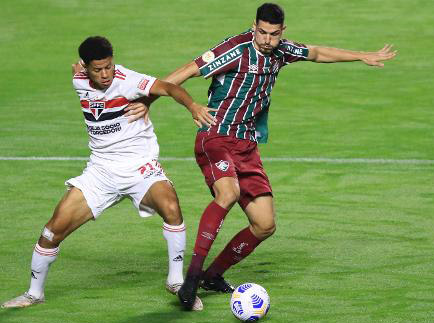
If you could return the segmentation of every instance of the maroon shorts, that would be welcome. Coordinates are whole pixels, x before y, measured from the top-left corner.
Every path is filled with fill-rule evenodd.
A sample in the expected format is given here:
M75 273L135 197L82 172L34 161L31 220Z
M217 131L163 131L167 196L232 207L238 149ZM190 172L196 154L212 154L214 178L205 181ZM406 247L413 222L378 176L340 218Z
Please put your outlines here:
M249 202L258 196L272 194L271 186L263 168L262 162L260 158L256 143L249 140L238 139L231 136L227 136L211 135L207 132L198 132L195 144L195 154L197 162L213 195L212 185L219 179L225 177L232 177L238 180L240 188L240 198L238 202L242 209L245 209Z

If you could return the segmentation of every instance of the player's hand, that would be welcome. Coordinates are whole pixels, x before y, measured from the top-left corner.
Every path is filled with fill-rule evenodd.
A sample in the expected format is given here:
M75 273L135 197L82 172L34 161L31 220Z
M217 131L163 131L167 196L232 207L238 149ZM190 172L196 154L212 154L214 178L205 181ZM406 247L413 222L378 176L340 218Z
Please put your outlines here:
M75 75L77 73L81 72L85 72L84 62L81 60L80 59L77 63L73 64L72 64L71 68L72 66L72 74Z
M384 63L381 62L383 61L390 60L394 58L397 54L397 50L392 50L393 45L388 45L386 44L383 48L376 52L365 53L361 60L366 64L370 66L383 67Z
M146 106L144 103L135 101L129 104L125 109L125 111L128 111L123 115L127 117L128 117L128 123L130 123L139 120L140 118L144 118L146 124L148 122L149 118L149 106Z
M200 105L196 103L193 103L189 108L189 109L192 114L193 120L198 127L206 126L208 127L216 124L216 118L212 116L209 112L212 111L217 111L217 109L208 108L208 107Z

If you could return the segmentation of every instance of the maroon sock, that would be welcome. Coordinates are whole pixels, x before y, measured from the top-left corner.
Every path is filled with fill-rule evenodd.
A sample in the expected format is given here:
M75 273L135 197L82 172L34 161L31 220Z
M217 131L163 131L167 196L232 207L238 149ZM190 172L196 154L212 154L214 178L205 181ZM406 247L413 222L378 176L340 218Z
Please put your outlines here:
M229 211L215 203L213 200L208 206L203 213L200 221L192 258L188 271L188 274L193 275L197 275L201 274L204 261L223 223L224 219L228 212Z
M216 275L223 275L224 272L232 266L236 264L249 255L262 241L255 237L248 227L247 227L234 236L232 240L228 243L224 249L213 262L209 267L206 272L206 276L211 278Z

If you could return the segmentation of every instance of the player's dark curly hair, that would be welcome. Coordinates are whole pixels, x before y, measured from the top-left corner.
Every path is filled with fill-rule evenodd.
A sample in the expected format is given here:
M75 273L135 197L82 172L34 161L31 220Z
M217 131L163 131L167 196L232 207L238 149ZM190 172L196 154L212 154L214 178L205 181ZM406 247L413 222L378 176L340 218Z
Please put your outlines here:
M273 3L263 3L257 10L256 20L256 24L258 24L260 19L261 20L267 22L271 24L283 24L284 20L284 12L282 8L278 5Z
M87 66L92 60L98 60L113 56L113 49L111 43L105 37L97 36L92 36L94 37L89 37L83 41L80 45L78 49L79 55Z

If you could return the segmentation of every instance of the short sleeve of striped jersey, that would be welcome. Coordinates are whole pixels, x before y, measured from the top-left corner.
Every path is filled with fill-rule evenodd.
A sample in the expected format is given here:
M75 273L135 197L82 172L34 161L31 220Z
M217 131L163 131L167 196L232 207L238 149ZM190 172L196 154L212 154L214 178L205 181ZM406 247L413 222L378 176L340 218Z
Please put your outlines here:
M309 51L306 45L299 43L286 40L283 40L279 48L281 50L284 52L284 65L285 65L296 62L302 60L306 60L308 56L309 52Z
M150 96L150 90L152 86L156 80L156 78L148 75L139 73L129 70L124 69L125 73L123 75L115 73L115 77L119 78L125 82L122 86L124 95L129 101L134 100L140 97L146 96Z
M207 51L202 55L196 58L195 61L200 71L201 75L206 78L233 70L238 66L245 44L248 40L248 37L243 34L225 40L213 48Z

